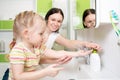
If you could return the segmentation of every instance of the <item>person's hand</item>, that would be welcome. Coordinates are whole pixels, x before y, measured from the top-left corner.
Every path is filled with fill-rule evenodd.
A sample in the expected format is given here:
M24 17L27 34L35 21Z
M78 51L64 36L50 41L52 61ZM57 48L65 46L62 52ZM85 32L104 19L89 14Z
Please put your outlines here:
M72 58L71 56L64 56L62 57L58 59L57 58L57 63L62 64L64 64L70 61Z
M87 42L86 47L90 48L95 49L98 51L101 51L102 50L101 46L95 43L94 43L90 42L92 43L88 43Z
M85 56L92 53L93 50L92 49L90 50L85 51L83 50L79 50L77 53L77 57L81 56Z
M60 64L55 64L51 65L46 68L45 67L46 73L47 76L55 77L59 72L60 71L64 69L63 67L60 67Z

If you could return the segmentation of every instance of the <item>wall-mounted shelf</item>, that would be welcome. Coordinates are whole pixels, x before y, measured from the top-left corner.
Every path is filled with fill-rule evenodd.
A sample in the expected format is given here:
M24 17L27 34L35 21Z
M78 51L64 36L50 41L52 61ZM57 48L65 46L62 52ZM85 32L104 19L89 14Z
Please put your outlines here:
M9 61L7 57L8 57L8 54L4 54L6 53L2 54L4 53L0 53L0 62L8 62Z
M0 20L0 31L9 30L11 30L13 26L13 20Z

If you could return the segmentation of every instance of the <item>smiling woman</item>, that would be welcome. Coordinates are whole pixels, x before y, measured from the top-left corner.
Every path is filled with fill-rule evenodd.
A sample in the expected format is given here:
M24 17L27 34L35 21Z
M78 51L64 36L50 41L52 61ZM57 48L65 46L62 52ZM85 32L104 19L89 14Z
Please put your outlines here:
M83 19L82 17L83 23L84 28L94 28L96 23L95 16L95 9L86 9L83 14Z

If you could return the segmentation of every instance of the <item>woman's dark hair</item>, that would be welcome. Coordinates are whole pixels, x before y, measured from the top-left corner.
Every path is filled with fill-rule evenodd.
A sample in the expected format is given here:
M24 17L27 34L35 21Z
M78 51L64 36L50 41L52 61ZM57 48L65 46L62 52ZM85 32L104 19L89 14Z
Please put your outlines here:
M46 23L48 20L49 16L56 13L60 13L62 16L64 20L64 15L62 10L59 8L51 8L47 13L45 17ZM56 31L54 32L57 32L59 31L59 29Z
M86 9L83 13L83 15L82 19L84 28L86 28L88 27L84 25L85 18L90 14L96 14L95 11L95 9Z

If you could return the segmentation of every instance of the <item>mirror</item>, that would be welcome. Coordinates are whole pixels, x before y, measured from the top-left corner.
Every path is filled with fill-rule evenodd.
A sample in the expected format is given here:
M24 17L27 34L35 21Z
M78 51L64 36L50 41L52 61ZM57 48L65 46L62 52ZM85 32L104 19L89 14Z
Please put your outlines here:
M79 1L81 0L77 0L77 5L76 3L77 10L77 14L80 18L80 24L74 28L78 29L82 29L87 28L85 29L94 28L98 28L99 24L99 11L98 13L99 9L99 3L98 5L99 1L100 0L87 0L81 1L83 0ZM89 3L91 4L86 4Z
M53 2L57 2L57 4L55 3L58 7L60 4L60 7L64 7L65 6L65 9L63 9L64 11L62 12L65 12L65 18L63 24L66 24L64 25L68 24L68 26L70 25L71 27L75 26L75 28L73 28L73 29L77 28L75 29L83 29L82 19L83 11L86 9L91 8L95 9L95 14L96 12L95 19L96 19L95 22L95 27L96 29L99 25L99 0L59 0L61 1L61 5L60 3L58 0L40 1L42 0L29 0L31 1L25 0L19 0L21 1L15 0L10 1L8 0L1 0L0 3L1 4L0 7L1 12L0 15L0 20L2 20L3 22L4 19L4 21L4 22L1 23L0 22L1 26L0 24L0 30L7 30L12 28L10 27L12 26L2 27L2 24L5 22L5 25L6 23L7 22L7 24L10 23L10 25L12 24L12 21L17 13L24 10L30 10L37 11L39 13L45 13L45 15L49 8L50 9L52 6ZM69 19L74 19L68 22L67 20L71 20ZM74 18L69 18L72 16ZM62 5L63 3L66 5ZM72 4L72 8L71 10L71 6ZM6 20L9 20L7 21L9 22L5 21ZM73 24L70 23L73 22ZM9 16L8 14L9 12ZM65 3L66 1L66 4Z
M95 9L91 8L87 9L83 12L82 20L82 23L84 28L95 28L96 20L95 22L96 18L95 20L95 13L96 15L95 11L96 13Z
M99 1L98 3L99 0L90 0L90 4L91 2L90 7L90 8L84 10L83 14L82 15L82 21L83 27L88 29L89 28L97 28L99 26L99 22L98 19L99 19L98 16L99 18L98 14L99 8L98 10L99 4L98 5Z
M99 21L98 23L99 18L98 17L98 11L99 11L98 7L99 9L98 5L99 7L98 1L100 0L52 0L53 6L51 7L58 7L62 9L65 16L64 15L64 20L62 26L63 29L66 29L67 37L70 39L75 39L75 32L76 30L80 30L85 29L83 26L82 16L84 11L87 9L95 9L95 14L96 12L95 17L95 26L93 27L97 28L99 24L98 25ZM64 6L63 4L64 2Z

